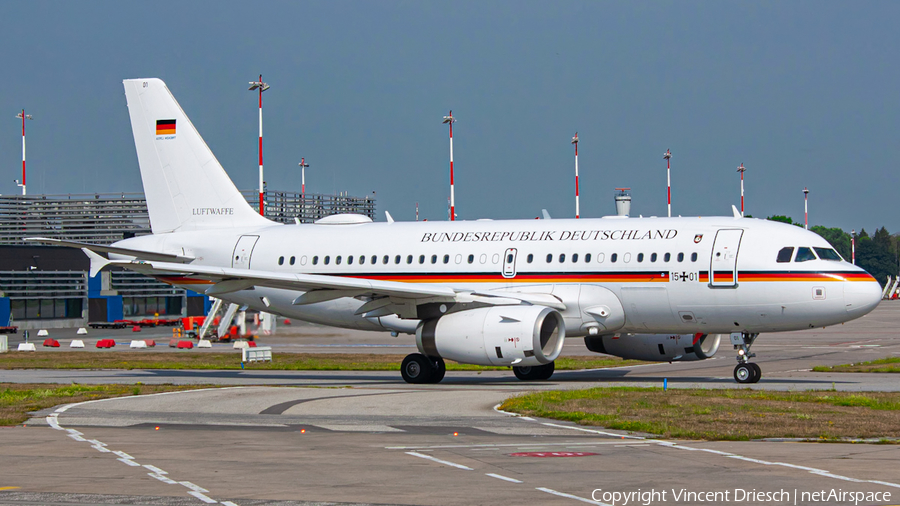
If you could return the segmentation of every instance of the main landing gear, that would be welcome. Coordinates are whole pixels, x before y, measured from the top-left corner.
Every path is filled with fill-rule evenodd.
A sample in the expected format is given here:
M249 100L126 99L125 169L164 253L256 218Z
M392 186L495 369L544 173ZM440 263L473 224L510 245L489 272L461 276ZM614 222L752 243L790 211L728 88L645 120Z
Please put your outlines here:
M414 353L405 357L401 365L401 374L404 380L408 383L417 384L438 383L443 379L446 370L444 362L442 358L428 357L422 354Z
M750 353L750 348L759 334L742 333L740 334L732 334L731 339L735 349L737 350L737 358L738 364L734 370L734 379L739 383L744 384L757 383L761 377L761 368L755 363L749 362L749 359L755 357L755 353Z
M555 369L555 362L551 362L540 366L523 366L519 367L515 366L513 368L514 373L518 379L525 381L540 380L548 380L552 375Z

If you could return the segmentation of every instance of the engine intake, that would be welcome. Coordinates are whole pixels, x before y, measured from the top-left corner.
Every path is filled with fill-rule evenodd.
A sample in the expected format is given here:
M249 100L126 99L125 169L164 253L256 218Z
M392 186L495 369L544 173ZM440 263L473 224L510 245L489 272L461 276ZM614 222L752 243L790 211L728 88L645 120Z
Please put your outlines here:
M420 322L416 331L416 340L419 351L427 356L440 357L463 363L480 365L521 366L535 366L549 363L555 360L562 351L565 335L565 326L563 318L556 310L542 306L498 306L467 310Z
M715 355L720 345L722 334L611 334L613 335L591 336L585 337L585 344L590 351L616 356L626 359L663 362L704 360Z

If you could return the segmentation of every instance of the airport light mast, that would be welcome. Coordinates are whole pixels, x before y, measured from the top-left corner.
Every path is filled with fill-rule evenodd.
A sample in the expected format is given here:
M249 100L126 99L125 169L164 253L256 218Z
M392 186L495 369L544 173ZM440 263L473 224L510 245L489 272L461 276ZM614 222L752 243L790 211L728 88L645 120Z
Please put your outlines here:
M265 216L264 191L263 162L263 140L262 107L262 93L271 87L262 81L262 77L260 73L258 81L250 83L249 91L258 90L259 116L259 140L258 144L259 160L259 214Z
M804 195L804 205L805 225L805 229L809 230L808 229L808 196L809 190L805 187L803 191Z
M22 111L15 116L22 120L22 178L20 183L19 180L15 180L16 184L22 188L22 194L24 197L27 193L26 188L26 150L25 127L25 119L33 120L32 115L26 115L23 108Z
M309 167L309 164L305 162L305 158L301 158L301 162L298 164L301 169L301 198L305 200L305 169Z
M741 189L741 216L744 217L744 173L746 169L742 162L736 171L740 173Z
M855 265L855 229L852 229L851 234L851 263Z
M574 137L573 137L571 142L575 148L575 218L578 219L580 218L579 196L579 186L578 163L578 140L579 142L577 131Z
M668 148L663 157L666 161L667 165L667 197L668 213L668 217L672 217L671 210L671 188L670 165L671 152Z
M453 148L452 125L456 120L452 115L452 109L448 115L443 117L443 124L449 124L449 130L450 159L449 163L450 171L450 196L449 200L450 206L450 221L455 221L455 206L454 183L453 154Z

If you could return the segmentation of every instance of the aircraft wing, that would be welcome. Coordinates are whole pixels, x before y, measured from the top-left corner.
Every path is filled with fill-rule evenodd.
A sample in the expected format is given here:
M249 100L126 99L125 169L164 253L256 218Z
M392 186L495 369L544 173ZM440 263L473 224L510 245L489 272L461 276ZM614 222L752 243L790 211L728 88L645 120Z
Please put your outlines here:
M370 296L372 301L360 309L360 314L367 313L389 314L402 312L397 306L415 305L427 302L446 302L475 303L491 305L515 305L523 303L545 305L563 310L566 306L552 295L544 294L459 290L446 286L430 283L410 283L369 279L347 276L333 276L314 274L289 273L155 261L127 260L110 261L90 249L82 248L90 259L92 276L108 265L114 265L162 279L169 278L169 282L177 284L179 278L188 278L194 281L209 281L209 286L204 290L196 290L212 296L216 296L260 286L305 292L292 301L296 305L310 304L346 297Z

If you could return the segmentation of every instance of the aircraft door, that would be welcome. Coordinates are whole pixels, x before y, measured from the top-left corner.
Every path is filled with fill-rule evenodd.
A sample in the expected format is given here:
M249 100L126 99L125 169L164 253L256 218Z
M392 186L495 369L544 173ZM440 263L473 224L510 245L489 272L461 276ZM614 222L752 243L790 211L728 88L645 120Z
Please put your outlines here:
M232 268L238 268L249 269L250 267L251 255L259 236L244 235L240 237L235 247L232 257Z
M514 278L516 274L516 266L517 248L507 248L504 254L503 263L503 269L502 274L504 278Z
M718 231L715 238L712 251L710 264L709 287L736 287L738 283L737 258L739 247L743 232L743 229L724 229Z

